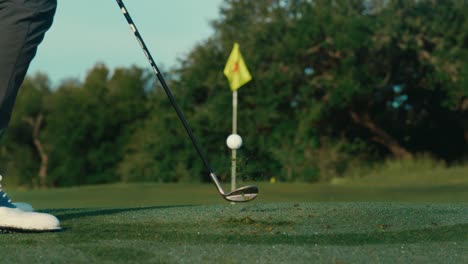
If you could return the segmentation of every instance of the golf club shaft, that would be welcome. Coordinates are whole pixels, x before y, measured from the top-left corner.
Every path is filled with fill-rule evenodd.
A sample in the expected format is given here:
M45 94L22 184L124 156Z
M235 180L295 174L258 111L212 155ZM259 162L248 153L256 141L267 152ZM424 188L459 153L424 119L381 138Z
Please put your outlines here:
M210 175L218 190L224 196L224 192L217 178L207 160L205 156L201 150L196 140L190 127L178 105L175 100L164 78L160 72L154 60L143 39L141 35L135 25L122 0L116 0L130 26L133 31L136 38L150 63L153 70L161 84L170 101L183 125L206 168L209 171Z

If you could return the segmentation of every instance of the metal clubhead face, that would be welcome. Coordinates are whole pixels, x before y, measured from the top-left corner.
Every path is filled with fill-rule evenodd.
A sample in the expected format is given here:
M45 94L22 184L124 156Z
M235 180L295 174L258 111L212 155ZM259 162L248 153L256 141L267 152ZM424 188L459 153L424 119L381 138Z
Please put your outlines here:
M252 186L245 186L224 195L224 198L229 201L236 202L247 202L251 201L257 197L258 193L258 187L256 186L250 185Z

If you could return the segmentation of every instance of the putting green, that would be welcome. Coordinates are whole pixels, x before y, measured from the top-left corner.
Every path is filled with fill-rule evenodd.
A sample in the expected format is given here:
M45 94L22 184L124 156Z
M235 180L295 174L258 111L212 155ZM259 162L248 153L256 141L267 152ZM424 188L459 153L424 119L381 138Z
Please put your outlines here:
M231 205L165 206L121 208L67 209L49 210L60 218L64 228L64 232L37 234L9 234L0 236L2 263L185 263L251 263L256 262L273 263L466 263L468 243L468 205L461 203L428 204L424 203L369 203L357 202L347 203L323 202L319 203L280 203Z
M260 197L252 203L232 205L224 201L216 193L213 186L208 184L167 185L147 184L121 185L110 185L33 191L19 190L8 193L17 201L28 201L38 208L57 215L62 222L65 231L57 233L0 235L0 263L218 263L222 261L228 263L407 263L468 263L468 195L466 185L395 187L347 186L297 184L260 184Z

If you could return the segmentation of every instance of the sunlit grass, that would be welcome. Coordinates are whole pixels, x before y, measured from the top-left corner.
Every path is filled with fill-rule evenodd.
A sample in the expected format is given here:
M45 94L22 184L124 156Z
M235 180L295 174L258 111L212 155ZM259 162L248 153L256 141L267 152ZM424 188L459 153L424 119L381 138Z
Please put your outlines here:
M2 251L1 263L250 263L254 262L277 263L401 263L461 263L466 262L468 205L468 184L457 174L464 171L463 167L439 171L438 167L426 171L433 177L441 174L445 179L426 184L420 174L416 174L414 181L400 180L400 185L388 180L389 173L406 172L408 165L389 163L379 175L361 179L361 183L356 185L357 180L339 184L277 183L256 182L260 189L259 198L251 203L232 205L220 197L212 184L161 184L149 183L101 185L39 190L15 189L8 194L16 201L30 202L37 208L56 215L62 222L64 232L40 234L14 234L0 235L0 242ZM384 177L385 181L374 181L378 177ZM429 167L421 164L419 170Z
M419 157L411 160L389 160L383 163L370 168L362 167L353 168L341 178L332 180L332 183L338 184L353 185L394 186L415 186L438 185L468 185L468 165L457 165L447 166L444 162L438 161L425 157Z

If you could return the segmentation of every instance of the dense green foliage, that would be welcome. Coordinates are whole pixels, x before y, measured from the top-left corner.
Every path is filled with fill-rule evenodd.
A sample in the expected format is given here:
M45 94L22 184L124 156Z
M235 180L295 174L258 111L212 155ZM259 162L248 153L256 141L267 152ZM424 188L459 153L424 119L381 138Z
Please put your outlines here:
M278 0L268 1L226 0L220 10L220 18L212 23L216 33L192 50L170 74L170 86L209 159L221 178L229 177L230 157L224 142L231 130L231 95L222 72L233 42L239 42L244 57L254 79L239 91L239 134L244 138L244 146L239 152L239 175L243 178L259 180L274 176L284 181L318 181L340 176L351 167L374 164L389 158L411 159L423 152L450 164L466 161L468 153L468 6L462 1L338 0L334 1ZM10 128L1 145L0 163L4 172L12 176L18 184L46 184L54 186L125 181L158 181L163 182L206 181L208 176L169 102L149 71L134 67L111 71L103 65L98 65L87 74L85 81L67 81L52 89L43 75L29 77L22 87Z

